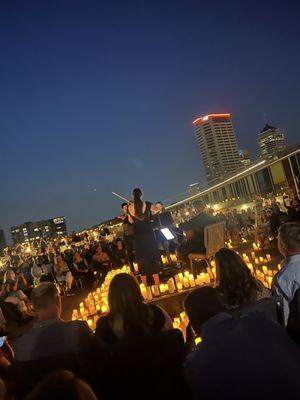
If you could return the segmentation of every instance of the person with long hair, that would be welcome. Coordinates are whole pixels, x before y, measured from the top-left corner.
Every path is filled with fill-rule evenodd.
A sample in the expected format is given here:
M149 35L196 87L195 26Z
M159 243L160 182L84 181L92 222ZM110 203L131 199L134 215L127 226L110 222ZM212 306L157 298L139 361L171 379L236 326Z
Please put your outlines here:
M168 314L159 307L155 305L146 305L142 296L138 282L134 276L124 273L119 273L111 281L108 294L109 312L106 316L101 317L98 321L95 333L96 340L109 344L114 344L122 340L133 339L144 337L159 333L165 330L172 329L172 322Z
M217 252L215 256L216 262L217 284L218 285L217 289L224 304L230 309L239 307L266 297L270 297L271 293L263 284L252 276L251 272L241 257L236 252L226 248L223 248Z
M132 194L134 200L128 204L128 215L129 221L133 224L134 234L134 239L135 257L138 264L140 274L141 274L143 283L147 284L147 280L149 280L153 274L154 281L157 285L159 283L158 274L161 268L160 256L159 255L158 246L156 242L154 233L151 224L152 203L142 200L143 193L140 188L135 188Z

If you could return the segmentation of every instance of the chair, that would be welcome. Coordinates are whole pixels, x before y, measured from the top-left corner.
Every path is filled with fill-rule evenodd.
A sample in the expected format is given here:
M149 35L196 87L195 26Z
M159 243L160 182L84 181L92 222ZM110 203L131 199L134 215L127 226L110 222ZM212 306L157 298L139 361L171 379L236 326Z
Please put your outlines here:
M199 261L203 259L208 259L215 255L217 251L218 251L225 246L225 237L226 239L225 230L225 222L219 222L206 226L204 229L204 244L206 251L204 254L198 253L191 253L188 255L192 272L194 271L194 262Z
M249 304L232 310L228 313L235 317L240 317L240 316L249 314L253 312L259 311L263 313L267 317L280 324L284 326L283 300L281 296L277 295L278 296L272 296Z

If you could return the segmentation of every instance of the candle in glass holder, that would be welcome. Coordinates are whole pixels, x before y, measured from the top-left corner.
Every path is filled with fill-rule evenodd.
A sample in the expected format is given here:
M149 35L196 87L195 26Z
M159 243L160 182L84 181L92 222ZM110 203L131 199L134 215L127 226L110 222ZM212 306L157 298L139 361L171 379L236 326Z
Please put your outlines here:
M255 258L254 263L255 261L255 265L259 265L259 259L257 258Z
M153 299L153 297L151 289L148 285L147 288L147 300L149 301Z
M160 292L159 291L159 287L157 285L153 285L152 288L152 292L154 295L155 296L159 296Z
M108 308L104 303L101 307L101 312L104 313L102 314L107 313L108 309Z
M183 280L183 275L184 274L180 273L178 275L179 282L181 282L182 284Z
M253 265L252 263L247 263L247 266L250 270L252 274L254 272Z
M178 291L181 291L183 288L183 286L181 282L179 282L178 281L177 286Z
M169 293L174 293L175 291L175 285L173 277L172 279L171 277L168 281L168 287Z
M139 272L138 265L138 263L134 262L133 264L134 272L137 273Z
M214 281L215 277L213 273L211 268L209 267L206 268L207 272L207 273L211 281Z
M191 287L195 287L196 286L194 277L191 273L189 276L189 283Z
M263 263L264 261L264 259L261 255L259 258L260 263Z
M266 258L269 263L272 259L270 254L266 254Z
M262 268L263 273L266 274L267 274L268 269L267 266L263 265Z
M188 277L185 276L183 279L183 284L185 288L188 288L189 286L189 281Z

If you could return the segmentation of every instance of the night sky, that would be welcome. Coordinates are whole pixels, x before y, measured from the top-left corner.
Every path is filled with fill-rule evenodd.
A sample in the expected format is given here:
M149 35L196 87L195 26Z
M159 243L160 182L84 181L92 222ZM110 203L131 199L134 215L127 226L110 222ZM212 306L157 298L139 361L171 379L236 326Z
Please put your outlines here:
M0 228L5 228L7 240L9 227L24 222L62 215L66 216L69 230L87 227L118 214L120 201L111 195L112 190L128 196L132 188L138 186L144 189L145 197L152 201L163 200L185 191L188 185L203 179L202 166L191 122L195 117L216 112L231 112L240 147L248 148L254 157L256 153L257 134L267 122L282 129L291 143L299 141L300 119L300 7L297 1L244 1L110 0L59 0L0 0L0 130L1 142L0 165L1 188L0 203Z

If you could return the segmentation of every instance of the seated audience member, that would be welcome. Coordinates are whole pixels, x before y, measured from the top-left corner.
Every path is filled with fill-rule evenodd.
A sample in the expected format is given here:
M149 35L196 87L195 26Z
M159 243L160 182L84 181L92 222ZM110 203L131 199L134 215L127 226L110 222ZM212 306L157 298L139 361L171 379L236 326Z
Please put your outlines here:
M101 317L98 321L95 333L96 339L108 344L113 344L122 340L140 338L143 336L152 335L173 328L171 319L161 308L155 305L146 305L142 296L138 282L132 275L122 273L115 276L111 281L108 294L109 310L108 315Z
M24 317L30 314L29 309L28 311L27 305L29 301L27 297L23 291L18 289L19 284L19 280L25 280L23 275L18 276L12 269L9 269L5 272L3 281L5 289L5 296L4 301L10 303L15 304Z
M286 258L281 262L282 268L275 276L273 280L273 289L275 292L283 297L285 321L287 323L289 315L289 306L293 299L296 291L300 286L300 224L296 222L288 222L280 227L278 237L278 246L280 253Z
M97 400L96 396L89 385L85 382L75 376L72 372L62 370L54 372L49 375L43 380L27 395L25 400Z
M284 205L287 210L288 216L288 220L291 222L296 222L300 221L300 201L298 197L296 197L290 201L290 205L287 204L286 200L288 197L289 196L285 196L283 202L284 200Z
M86 322L80 321L64 322L61 318L62 305L60 296L56 287L53 283L46 283L41 284L32 291L32 303L37 315L36 321L31 329L22 336L15 340L13 347L16 361L27 361L67 354L79 355L81 351L84 352L89 348L90 342L90 331Z
M73 279L73 277L66 262L65 262L60 254L59 253L56 257L54 265L54 269L56 276L58 282L61 283L65 284L67 292L71 291Z
M273 204L272 207L272 212L270 218L270 229L273 234L277 234L278 230L281 225L284 221L285 223L287 215L282 212L277 204Z
M216 253L216 260L217 290L223 302L228 309L239 307L261 299L267 297L271 297L271 291L264 286L260 281L254 278L249 269L241 257L236 252L226 248L223 248Z
M78 274L83 274L83 275L89 272L89 270L87 262L85 258L81 256L79 252L75 252L73 256L73 265Z
M103 252L102 246L98 245L93 256L93 262L98 264L101 265L107 265L110 263L110 259L108 255L104 250Z
M298 397L300 388L300 351L297 347L288 337L284 329L279 325L266 318L263 314L257 312L236 319L226 312L217 292L209 286L192 291L185 300L185 308L194 332L202 337L202 341L194 351L187 356L185 363L185 378L194 395L195 399L207 400L214 399L230 400L253 399L259 400L270 399L292 399Z
M256 231L256 239L263 244L264 244L270 234L270 220L267 214L266 210L262 210L259 216Z
M113 249L113 258L115 266L119 268L128 263L128 260L125 247L123 244L123 241L119 238L117 239L116 239L114 248Z

